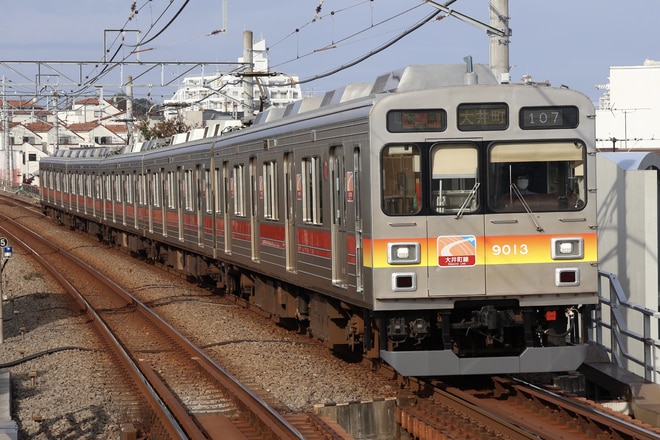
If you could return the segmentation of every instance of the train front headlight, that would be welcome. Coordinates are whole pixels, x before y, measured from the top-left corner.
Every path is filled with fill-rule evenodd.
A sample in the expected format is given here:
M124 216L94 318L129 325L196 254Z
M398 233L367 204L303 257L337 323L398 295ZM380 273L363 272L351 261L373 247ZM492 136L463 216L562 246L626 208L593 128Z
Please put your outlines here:
M564 238L553 238L551 241L551 247L552 259L556 260L573 259L580 259L584 258L584 248L583 239L580 237L568 237Z
M407 243L388 243L388 264L420 264L420 243L409 242Z

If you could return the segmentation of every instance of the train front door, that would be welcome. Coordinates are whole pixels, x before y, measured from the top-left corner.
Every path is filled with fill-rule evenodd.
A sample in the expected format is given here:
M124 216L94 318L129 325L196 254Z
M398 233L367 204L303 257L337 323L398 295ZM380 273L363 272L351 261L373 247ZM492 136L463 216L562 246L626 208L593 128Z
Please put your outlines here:
M485 266L479 255L483 255L484 220L482 215L472 215L478 212L482 203L478 168L479 162L478 145L473 142L437 143L431 146L430 154L430 174L431 180L430 205L433 215L428 216L428 246L429 296L450 296L485 295Z

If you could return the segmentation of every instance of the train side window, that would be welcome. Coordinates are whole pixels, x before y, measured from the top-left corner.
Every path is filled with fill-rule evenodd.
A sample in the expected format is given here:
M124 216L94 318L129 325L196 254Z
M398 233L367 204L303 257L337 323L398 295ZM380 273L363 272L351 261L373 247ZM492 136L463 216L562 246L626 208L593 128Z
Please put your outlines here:
M417 145L409 144L388 145L383 149L381 159L381 180L381 201L383 213L390 215L408 215L418 213L421 208L420 164L421 156L420 149Z
M259 187L260 196L263 198L264 208L264 218L271 220L278 220L279 218L278 212L277 181L277 162L273 160L274 161L263 162L263 175L260 180Z
M79 195L84 196L86 195L84 188L84 176L83 174L79 174L78 177L78 183L79 191Z
M193 177L193 170L184 170L184 182L182 194L185 208L188 212L193 210L193 199L194 195L193 184L194 184Z
M114 200L117 202L122 202L123 198L122 197L122 184L121 175L115 174L113 174L114 190L114 196L115 194Z
M317 156L312 157L306 157L302 159L301 168L301 186L300 190L303 204L302 208L303 222L307 224L321 225L323 221L322 214L322 200L321 196L322 192L321 159Z
M169 209L173 209L176 207L175 203L176 187L176 181L174 173L171 171L167 171L167 182L166 193L165 195L167 199L167 206Z
M153 198L152 202L154 207L161 207L161 190L162 186L161 179L161 173L157 171L152 174L152 178L150 183L151 185L151 193L153 194Z
M105 198L108 202L112 200L112 193L111 174L106 174L104 180L104 186Z
M222 196L224 187L222 174L220 168L216 167L214 171L214 179L215 183L214 188L215 189L214 196L215 212L219 214L223 212Z
M479 184L478 178L479 172L478 151L474 144L435 144L431 151L431 193L430 207L439 213L475 212L481 203L478 190Z
M233 167L232 186L232 195L234 202L234 214L243 217L246 215L245 210L245 170L244 164L238 164Z
M93 176L88 174L87 176L86 174L86 186L87 196L90 197L94 197L93 186Z
M134 175L130 174L126 174L124 177L125 181L125 195L126 193L125 199L126 203L133 203L133 196L134 180L133 182Z
M213 208L212 201L213 203L212 194L213 194L211 189L212 181L211 174L212 176L211 170L207 169L204 169L204 177L202 183L202 188L205 206L205 211L210 214L213 210Z

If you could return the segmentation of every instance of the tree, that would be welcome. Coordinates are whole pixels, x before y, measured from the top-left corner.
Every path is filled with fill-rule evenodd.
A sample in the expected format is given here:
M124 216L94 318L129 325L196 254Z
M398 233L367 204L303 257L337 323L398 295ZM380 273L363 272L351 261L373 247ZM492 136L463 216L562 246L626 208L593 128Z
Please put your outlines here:
M179 117L161 120L153 124L151 122L148 118L143 118L138 122L137 127L139 131L145 140L168 138L178 133L182 133L190 130L192 127L184 122L180 115Z
M152 107L152 103L149 99L143 98L133 98L133 102L132 109L133 116L138 118L146 115L148 109ZM120 110L126 111L128 98L126 94L122 93L114 94L110 100L110 102Z

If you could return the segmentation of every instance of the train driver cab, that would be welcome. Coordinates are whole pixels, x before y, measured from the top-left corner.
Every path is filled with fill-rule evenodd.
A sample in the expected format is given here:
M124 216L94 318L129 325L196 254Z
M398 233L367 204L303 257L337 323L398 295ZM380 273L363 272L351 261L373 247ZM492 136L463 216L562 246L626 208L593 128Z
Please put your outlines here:
M584 163L585 146L579 142L563 142L495 144L491 149L489 155L488 179L489 183L489 207L496 212L545 211L568 211L581 209L585 202L585 188Z

